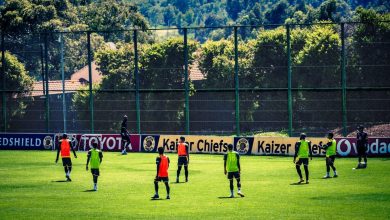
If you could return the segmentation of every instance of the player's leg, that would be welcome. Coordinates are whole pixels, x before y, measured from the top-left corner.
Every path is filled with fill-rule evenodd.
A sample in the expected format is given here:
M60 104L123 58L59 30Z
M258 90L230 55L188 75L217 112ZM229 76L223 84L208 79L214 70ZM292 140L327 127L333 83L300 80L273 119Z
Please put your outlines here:
M299 176L300 180L297 182L300 183L304 182L302 175L301 169L300 169L302 162L302 161L300 158L296 164L296 170Z
M233 193L234 188L233 183L233 174L232 172L228 172L228 176L227 174L229 180L230 186L230 198L233 198L234 196L234 191Z
M325 158L326 162L326 176L325 174L324 178L330 178L329 171L330 173L330 158L328 157Z
M310 183L309 182L309 170L308 168L309 164L309 160L307 157L303 162L305 173L306 180L306 184Z
M94 186L94 190L97 191L97 188L98 178L100 174L98 169L91 169L91 170L93 177Z
M159 191L158 183L159 179L157 177L154 181L155 195L151 198L154 199L158 199L159 198L158 189Z
M185 176L185 181L188 182L188 173L189 175L188 170L188 164L186 164L185 166L184 164Z
M308 165L304 165L305 174L306 180L306 184L310 183L309 182L309 172Z
M165 181L164 179L164 183L166 188L167 195L166 199L170 199L170 189L168 177Z
M334 176L332 177L338 177L337 173L336 168L334 165L335 160L335 156L332 156L330 159L330 166L332 169L334 173Z
M182 167L182 165L180 159L180 157L178 163L177 175L176 182L178 183L179 182L179 178Z
M238 192L236 193L242 197L244 197L244 195L241 191L241 182L240 173L236 172L235 175L235 179L236 177Z

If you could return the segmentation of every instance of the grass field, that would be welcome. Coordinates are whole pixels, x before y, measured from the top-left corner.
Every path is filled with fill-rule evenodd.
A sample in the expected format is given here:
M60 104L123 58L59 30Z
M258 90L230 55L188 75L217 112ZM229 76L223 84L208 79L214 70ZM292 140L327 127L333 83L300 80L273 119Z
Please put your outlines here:
M340 178L320 179L324 175L325 167L324 158L315 158L310 162L311 180L309 185L289 185L298 179L291 157L268 157L250 156L242 157L242 191L246 194L246 198L237 198L231 199L221 198L229 195L228 181L223 174L223 160L221 155L192 155L190 166L190 183L171 183L171 200L149 200L154 193L153 182L155 171L155 154L132 153L122 157L117 153L104 153L98 192L88 192L92 187L92 178L90 172L85 171L86 153L80 151L78 159L73 159L72 182L57 182L65 179L62 164L54 164L55 152L31 151L0 151L0 219L143 219L147 218L160 219L310 219L390 219L390 162L388 158L369 159L369 167L365 170L351 170L357 164L354 158L335 160ZM172 182L175 179L177 156L169 153L171 160L170 174ZM160 196L165 197L165 187L160 182Z

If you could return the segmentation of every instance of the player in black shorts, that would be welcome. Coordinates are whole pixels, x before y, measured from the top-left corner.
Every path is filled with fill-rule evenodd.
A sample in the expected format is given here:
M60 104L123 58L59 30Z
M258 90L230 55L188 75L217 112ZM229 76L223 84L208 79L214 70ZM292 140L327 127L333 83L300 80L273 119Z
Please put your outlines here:
M366 151L367 151L368 140L368 136L366 132L364 132L364 127L363 125L359 125L356 139L357 147L357 151L359 159L358 158L359 165L358 163L358 168L366 168L367 164L367 155ZM364 159L364 164L361 164L362 158Z
M295 153L293 162L296 164L296 169L300 179L298 182L299 184L304 182L301 171L300 167L303 163L304 167L306 180L306 184L309 184L309 168L308 170L309 162L309 155L312 160L311 142L307 140L306 139L306 135L307 134L303 133L300 136L300 141L296 142L295 147Z
M179 183L179 178L182 167L184 164L185 176L185 181L188 182L188 178L189 172L188 172L189 154L189 148L187 143L185 143L185 139L184 137L180 137L180 140L177 146L178 160L178 164L177 177L176 182Z
M124 115L123 120L121 124L121 134L123 150L122 151L122 155L126 155L127 154L126 150L128 146L130 151L132 149L130 139L130 134L127 129L127 119L128 119L127 115Z

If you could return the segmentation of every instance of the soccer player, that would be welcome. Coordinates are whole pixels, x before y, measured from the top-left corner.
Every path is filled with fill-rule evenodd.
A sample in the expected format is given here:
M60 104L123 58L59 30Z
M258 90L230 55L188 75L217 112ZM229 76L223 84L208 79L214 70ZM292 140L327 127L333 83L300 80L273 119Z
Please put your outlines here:
M237 194L241 196L242 197L244 197L244 195L241 191L240 174L241 170L240 165L240 157L238 153L239 152L233 151L233 146L234 145L230 144L228 146L228 150L227 154L224 155L224 172L225 176L227 173L227 176L230 182L230 189L231 195L230 193L230 198L234 198L234 195L233 177L235 178L237 182L237 186L238 190Z
M309 172L308 168L309 162L309 154L312 161L311 141L306 140L306 135L307 134L303 133L300 135L300 141L295 143L295 153L293 162L296 164L296 169L299 176L300 177L299 184L304 182L301 171L300 167L303 163L304 167L306 180L306 184L309 184Z
M158 189L158 182L163 181L166 187L167 195L166 199L170 199L170 190L169 183L168 170L170 161L168 156L164 155L164 149L163 147L159 147L158 150L159 155L156 159L157 171L156 176L154 180L155 191L155 195L151 198L153 199L157 199L159 198Z
M189 154L189 149L188 144L185 143L185 139L184 137L180 137L180 140L177 146L178 160L178 166L176 182L179 183L179 178L182 167L184 164L185 176L185 181L188 182L188 172Z
M70 174L72 169L72 165L70 153L70 151L71 149L73 153L75 158L77 158L76 152L74 150L71 142L67 137L67 135L68 134L64 133L61 140L59 140L59 144L57 152L56 161L55 161L57 164L59 157L60 152L65 172L67 181L71 181Z
M368 136L366 132L364 132L364 127L363 125L359 125L358 128L357 136L356 138L358 155L359 159L358 158L359 166L363 157L364 160L364 169L367 165L367 153L366 155L368 140Z
M336 140L334 139L334 135L332 132L328 133L328 143L325 145L320 145L320 149L321 148L326 150L326 166L327 172L325 176L322 178L330 178L330 169L331 167L334 172L334 176L332 177L338 177L337 173L336 168L334 165L336 154Z
M127 115L124 115L123 118L123 120L121 124L121 134L123 150L122 151L122 155L126 155L128 153L126 152L127 146L129 146L129 150L133 149L132 148L130 140L130 134L127 129L127 119L128 119Z
M93 176L94 187L94 191L97 191L98 188L97 187L98 178L100 174L99 168L101 163L102 163L103 156L102 151L101 151L97 149L98 145L97 143L93 143L92 146L93 147L92 149L88 151L86 166L86 170L88 171L89 167L88 168L88 164L90 164L91 172Z

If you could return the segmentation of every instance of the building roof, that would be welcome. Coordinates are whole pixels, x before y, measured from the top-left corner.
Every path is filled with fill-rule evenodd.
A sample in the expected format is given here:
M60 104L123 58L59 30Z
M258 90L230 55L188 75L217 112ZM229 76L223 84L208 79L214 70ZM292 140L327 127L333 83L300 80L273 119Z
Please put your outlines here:
M62 80L52 80L48 82L49 91L49 95L62 94ZM65 80L65 93L72 93L76 91L84 84L81 81L77 80ZM32 91L30 96L42 96L44 95L43 86L43 82L41 81L37 81L33 83L33 91Z
M87 82L89 82L89 78L88 65L86 65L86 66L71 75L71 80L79 80ZM103 76L97 68L97 66L95 62L94 61L91 63L92 75L92 81L93 83L97 83L101 82Z
M199 64L197 60L195 60L195 62L191 65L189 67L189 78L191 81L195 81L204 80L205 78L204 74L200 71L199 66Z

